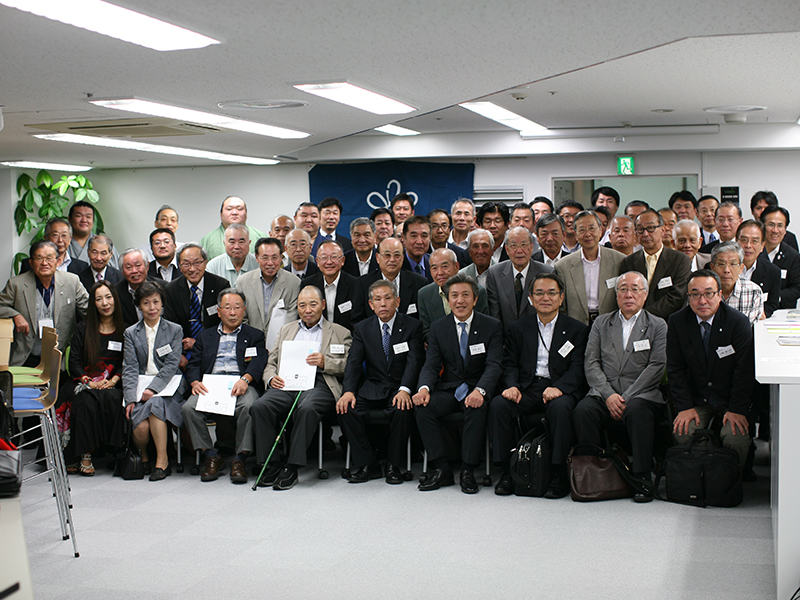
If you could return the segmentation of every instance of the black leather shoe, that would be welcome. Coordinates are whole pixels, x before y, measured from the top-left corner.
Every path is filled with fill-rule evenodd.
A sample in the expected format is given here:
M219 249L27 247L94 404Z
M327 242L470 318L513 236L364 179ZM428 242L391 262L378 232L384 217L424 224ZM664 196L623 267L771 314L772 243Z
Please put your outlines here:
M257 483L258 487L272 487L278 476L282 473L283 469L282 465L278 463L274 463L269 465ZM257 474L255 475L260 475L260 470Z
M383 471L378 463L363 466L353 471L348 479L349 483L364 483L370 480L377 479L383 477Z
M652 493L650 494L645 494L641 492L637 492L634 496L633 500L637 503L647 503L653 501L654 497Z
M570 492L570 486L568 482L564 477L558 476L554 476L551 481L544 495L545 498L550 499L559 499L567 496Z
M462 493L470 494L474 494L478 493L479 489L478 485L475 479L473 472L468 470L462 470L460 474L460 485Z
M494 494L501 496L508 496L514 494L514 488L513 481L510 474L506 473L503 473L495 487Z
M165 469L159 468L155 468L149 478L149 481L157 481L165 479L167 476L171 475L172 471L170 465Z
M436 490L442 487L452 486L455 483L452 471L445 472L440 469L435 469L430 472L427 478L419 484L418 489L421 491L431 491Z
M203 472L202 470L200 477L201 481L206 482L213 481L218 479L220 470L224 464L223 457L216 455L206 459Z
M276 479L273 485L273 490L287 490L292 488L298 482L298 476L296 470L286 466Z
M391 484L400 484L404 482L403 476L399 468L390 463L387 463L386 478L386 483Z

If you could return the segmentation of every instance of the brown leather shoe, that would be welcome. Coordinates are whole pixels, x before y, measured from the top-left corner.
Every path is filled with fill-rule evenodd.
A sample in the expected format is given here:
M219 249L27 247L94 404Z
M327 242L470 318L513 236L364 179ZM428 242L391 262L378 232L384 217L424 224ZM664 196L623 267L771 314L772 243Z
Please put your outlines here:
M248 479L244 463L240 460L234 459L231 464L230 478L232 483L237 484L242 484L247 483L247 479Z
M201 473L200 477L203 482L218 480L220 468L223 466L224 462L221 456L217 455L206 459L204 470Z

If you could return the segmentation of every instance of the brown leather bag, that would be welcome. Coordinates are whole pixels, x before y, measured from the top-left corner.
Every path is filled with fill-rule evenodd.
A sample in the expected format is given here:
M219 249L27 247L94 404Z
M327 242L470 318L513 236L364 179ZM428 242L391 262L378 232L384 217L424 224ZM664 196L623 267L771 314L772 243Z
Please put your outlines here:
M571 451L568 460L572 501L584 502L633 497L636 491L628 479L633 478L628 457L622 449L615 445L610 451L593 445L577 445Z

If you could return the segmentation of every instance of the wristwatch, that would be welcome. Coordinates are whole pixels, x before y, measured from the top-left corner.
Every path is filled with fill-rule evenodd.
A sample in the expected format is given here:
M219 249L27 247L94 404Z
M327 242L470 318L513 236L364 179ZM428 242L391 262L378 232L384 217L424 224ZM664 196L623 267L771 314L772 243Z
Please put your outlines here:
M483 388L475 386L477 387L473 388L477 391L484 397L486 396L486 392Z

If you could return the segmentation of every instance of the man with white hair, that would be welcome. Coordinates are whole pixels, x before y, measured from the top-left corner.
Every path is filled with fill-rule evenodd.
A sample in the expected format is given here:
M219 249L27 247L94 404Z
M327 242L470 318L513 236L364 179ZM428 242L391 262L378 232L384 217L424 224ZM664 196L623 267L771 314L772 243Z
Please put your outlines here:
M478 228L470 232L467 237L467 249L473 263L461 269L464 274L473 277L481 287L485 288L488 269L491 265L494 245L493 235L487 230Z
M207 271L211 273L225 278L230 282L231 286L235 286L238 277L248 272L259 269L258 262L250 252L251 242L248 228L240 223L233 223L226 228L224 241L225 253L210 260L207 266Z
M687 255L691 260L691 272L704 268L711 258L708 254L700 253L699 251L703 241L703 237L699 225L694 221L684 219L679 221L673 228L673 237L675 245L675 249Z

